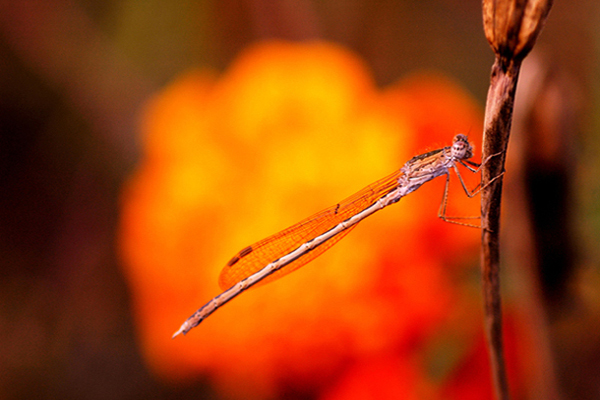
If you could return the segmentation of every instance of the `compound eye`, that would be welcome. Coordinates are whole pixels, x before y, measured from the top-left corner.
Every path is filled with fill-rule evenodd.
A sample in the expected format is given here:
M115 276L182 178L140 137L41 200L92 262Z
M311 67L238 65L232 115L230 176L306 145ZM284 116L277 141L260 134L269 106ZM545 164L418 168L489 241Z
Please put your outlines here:
M455 148L453 149L456 154L460 154L464 153L465 149L465 144L462 142L456 142L453 147Z
M455 135L454 141L452 146L452 150L453 156L459 159L466 159L472 157L472 149L470 144L466 136L461 134Z

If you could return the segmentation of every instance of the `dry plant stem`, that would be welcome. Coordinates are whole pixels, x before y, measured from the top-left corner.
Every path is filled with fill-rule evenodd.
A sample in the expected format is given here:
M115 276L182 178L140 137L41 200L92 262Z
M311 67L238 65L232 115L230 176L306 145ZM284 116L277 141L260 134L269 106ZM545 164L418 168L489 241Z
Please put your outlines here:
M493 378L497 399L509 399L508 384L503 349L501 302L499 272L499 242L502 177L483 188L481 202L482 228L482 267L485 329L488 337ZM484 166L482 170L482 184L489 182L503 172L511 125L515 92L521 62L508 61L498 56L493 66L485 113L483 148L483 159L493 154L500 154L496 157L492 157Z
M511 125L515 93L521 62L532 49L545 21L552 4L552 0L482 0L483 11L484 33L496 56L492 70L490 86L486 105L484 125L483 155L484 159L494 154L500 154L490 159L482 171L482 196L481 200L482 234L482 264L485 328L487 332L491 364L497 399L505 400L509 398L508 384L503 353L501 304L499 274L499 224L502 188L502 178ZM496 176L501 178L492 181Z

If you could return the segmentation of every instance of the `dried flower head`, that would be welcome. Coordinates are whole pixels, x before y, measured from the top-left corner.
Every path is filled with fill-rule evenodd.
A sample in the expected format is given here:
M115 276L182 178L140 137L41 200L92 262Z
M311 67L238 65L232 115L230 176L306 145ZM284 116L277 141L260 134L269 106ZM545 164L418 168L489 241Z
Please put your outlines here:
M484 30L486 37L496 54L507 59L523 59L532 48L544 24L549 11L552 5L552 0L483 0L483 16Z

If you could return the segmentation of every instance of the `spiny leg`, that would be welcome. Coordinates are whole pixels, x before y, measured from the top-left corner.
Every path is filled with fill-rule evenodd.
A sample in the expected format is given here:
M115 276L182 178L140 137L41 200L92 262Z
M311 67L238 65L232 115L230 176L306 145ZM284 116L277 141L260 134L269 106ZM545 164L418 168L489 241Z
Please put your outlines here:
M444 221L447 222L470 227L481 228L481 226L457 221L457 220L480 219L480 216L464 217L450 217L446 215L449 186L450 174L448 171L446 178L446 182L442 202L438 211L438 217ZM454 163L452 166L457 176L466 195L471 198L478 194L479 192L504 175L504 171L482 186L480 182L472 191L468 189L457 166ZM459 160L460 163L473 173L479 172L483 166L493 157L502 153L502 152L486 157L483 163L479 164L466 160Z
M438 211L438 217L442 220L446 222L469 227L481 228L480 226L463 222L456 221L463 219L481 219L477 216L471 217L450 217L446 215L449 188L450 176L449 171L446 175L446 181L443 194L443 198ZM463 187L468 196L469 192L466 187L459 174L459 177Z
M464 191L469 198L471 198L478 194L479 192L488 186L503 175L504 171L489 181L485 185L481 186L481 181L473 190L469 190L464 182L462 177L456 164L453 164L453 168L455 172L459 179ZM502 151L489 156L480 164L467 160L458 160L459 163L467 168L470 172L476 173L480 172L481 168L493 157L497 156L503 153L505 151Z

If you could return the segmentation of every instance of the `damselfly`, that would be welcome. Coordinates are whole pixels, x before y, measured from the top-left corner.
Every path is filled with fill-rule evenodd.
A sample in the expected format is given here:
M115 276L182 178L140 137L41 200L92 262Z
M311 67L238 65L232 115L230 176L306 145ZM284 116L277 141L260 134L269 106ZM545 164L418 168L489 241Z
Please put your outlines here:
M219 279L219 283L224 292L214 298L188 318L173 336L186 333L227 302L257 283L264 283L274 280L299 268L324 252L343 237L362 220L381 209L395 203L427 182L439 176L446 175L446 183L443 201L437 215L445 221L459 223L446 217L446 200L451 167L455 171L465 192L471 198L475 193L468 190L455 164L459 163L473 172L478 172L479 165L468 160L473 154L473 150L466 135L459 134L454 137L452 145L413 157L398 171L368 186L345 200L310 217L286 229L241 250L228 262L221 272Z

